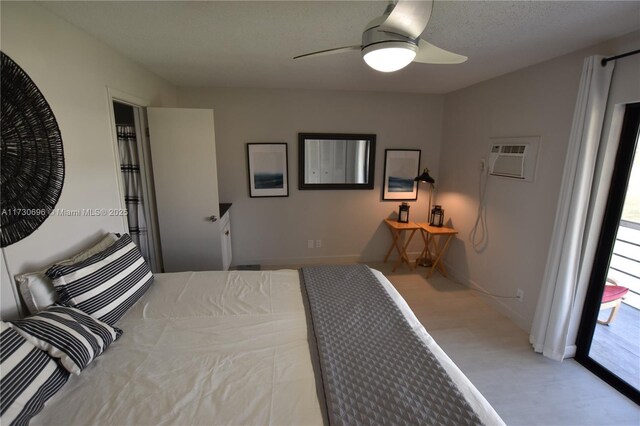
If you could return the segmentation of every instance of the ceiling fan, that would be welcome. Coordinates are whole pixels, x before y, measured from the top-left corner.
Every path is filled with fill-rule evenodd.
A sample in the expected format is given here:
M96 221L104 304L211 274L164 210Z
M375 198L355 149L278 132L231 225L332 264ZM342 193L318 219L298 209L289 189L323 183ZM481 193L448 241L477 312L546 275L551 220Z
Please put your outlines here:
M457 64L465 62L468 57L453 53L437 47L420 38L430 19L433 7L433 1L416 1L400 0L390 2L383 15L374 19L367 24L362 35L362 44L323 50L296 56L292 59L297 59L311 56L332 54L360 50L366 63L374 69L384 72L392 72L403 68L412 62L435 64Z

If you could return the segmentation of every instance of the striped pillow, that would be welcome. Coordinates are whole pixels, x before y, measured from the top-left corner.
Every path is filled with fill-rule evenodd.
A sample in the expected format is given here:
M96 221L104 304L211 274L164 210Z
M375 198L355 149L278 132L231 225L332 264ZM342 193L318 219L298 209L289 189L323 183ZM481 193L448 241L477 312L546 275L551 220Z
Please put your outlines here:
M46 353L37 348L5 323L0 321L0 425L28 425L30 419L42 410L45 404L68 380L69 373Z
M93 318L80 310L70 307L53 305L46 310L25 319L10 321L9 325L36 347L48 353L51 357L60 359L60 363L71 373L78 375L97 357L101 354L116 340L120 337L122 331Z
M60 303L66 305L73 306L110 325L114 325L139 298L145 293L152 283L154 278L148 265L128 234L124 234L121 238L105 250L90 257L82 262L72 265L53 265L46 273L53 281L54 286L60 297Z

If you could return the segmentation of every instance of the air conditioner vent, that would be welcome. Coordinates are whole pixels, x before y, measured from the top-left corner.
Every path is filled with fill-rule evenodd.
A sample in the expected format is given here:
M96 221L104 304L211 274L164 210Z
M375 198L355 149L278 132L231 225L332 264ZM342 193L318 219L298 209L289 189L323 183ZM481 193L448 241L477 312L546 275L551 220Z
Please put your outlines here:
M501 148L501 153L508 154L524 154L526 149L526 145L502 145Z
M523 173L524 169L524 160L523 156L512 156L500 155L496 157L491 169L490 174L494 175L518 178L523 179L524 177Z
M490 147L489 162L489 174L491 175L532 181L535 170L539 141L539 137L522 137L518 138L492 138Z

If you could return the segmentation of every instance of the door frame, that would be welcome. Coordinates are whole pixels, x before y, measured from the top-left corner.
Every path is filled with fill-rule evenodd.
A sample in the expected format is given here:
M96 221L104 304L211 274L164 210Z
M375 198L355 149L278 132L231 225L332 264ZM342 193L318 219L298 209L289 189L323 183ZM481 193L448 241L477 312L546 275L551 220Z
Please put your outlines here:
M134 108L134 116L139 154L141 158L140 170L142 178L143 194L147 201L145 212L150 238L149 245L153 255L150 260L152 272L163 272L162 256L157 218L157 209L155 201L155 192L146 120L146 108L150 105L149 101L107 86L107 95L109 103L109 109L110 127L112 135L112 144L116 177L118 186L120 209L126 209L124 202L124 182L120 168L120 162L114 109L113 104L116 102L128 105ZM129 230L127 215L121 215L125 231Z
M588 286L579 329L576 341L577 348L575 357L577 361L603 380L635 402L640 405L640 391L613 373L589 356L598 316L605 283L624 203L638 137L638 131L640 124L640 102L626 104L614 167L601 230Z

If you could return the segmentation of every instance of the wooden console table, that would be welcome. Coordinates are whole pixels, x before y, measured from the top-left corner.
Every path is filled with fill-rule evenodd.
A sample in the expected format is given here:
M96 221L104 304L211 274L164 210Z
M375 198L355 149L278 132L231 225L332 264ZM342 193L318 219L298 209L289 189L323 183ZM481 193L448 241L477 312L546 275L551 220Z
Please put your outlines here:
M394 265L392 271L395 272L398 266L400 266L403 262L407 264L411 270L414 268L408 257L406 250L416 231L421 228L419 225L413 222L401 223L394 219L386 219L384 220L391 233L393 241L383 261L386 262L390 256L394 248L394 246L400 257L398 261ZM410 231L410 233L403 246L400 240L402 233Z
M424 243L424 248L416 263L422 258L426 258L432 262L431 266L427 273L427 278L431 276L436 268L446 277L447 273L443 263L443 257L453 236L459 232L454 229L449 227L440 227L432 226L427 223L418 223ZM440 240L444 239L444 243L436 241L435 236L439 236ZM433 248L433 254L430 252Z

